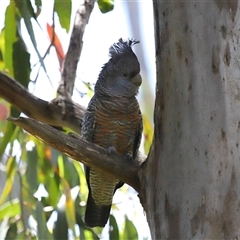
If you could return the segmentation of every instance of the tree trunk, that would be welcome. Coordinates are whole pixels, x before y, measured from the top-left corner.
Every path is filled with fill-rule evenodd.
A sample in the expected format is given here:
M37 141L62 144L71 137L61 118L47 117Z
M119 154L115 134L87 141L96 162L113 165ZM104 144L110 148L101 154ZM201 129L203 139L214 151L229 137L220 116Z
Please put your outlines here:
M238 1L160 1L154 0L157 77L155 115L155 135L150 154L140 173L142 186L141 199L146 211L153 239L236 239L240 237L240 136L240 84L239 35L240 18Z

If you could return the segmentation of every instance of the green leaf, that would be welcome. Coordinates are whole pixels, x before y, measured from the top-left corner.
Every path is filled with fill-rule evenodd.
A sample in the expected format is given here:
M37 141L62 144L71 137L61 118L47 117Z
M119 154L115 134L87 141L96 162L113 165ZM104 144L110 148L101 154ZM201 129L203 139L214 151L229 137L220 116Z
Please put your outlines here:
M48 193L48 196L42 199L42 203L46 206L51 206L55 208L59 200L60 195L59 182L59 178L57 166L53 162L54 155L51 148L42 142L39 141L41 140L33 139L29 134L30 138L29 140L33 140L37 151L37 155L38 157L36 169L37 171L37 182L38 184L42 183Z
M8 225L9 219L10 218L6 217L2 220L4 221L0 221L0 239L5 239L5 237L9 228L9 223Z
M1 160L7 145L10 141L14 141L13 140L16 135L14 134L16 127L17 129L16 125L12 124L13 123L8 122L6 128L6 132L5 130L4 135L1 139L0 137L0 160Z
M76 221L76 222L80 229L80 239L83 240L89 240L89 239L93 240L97 240L99 239L98 234L99 236L101 232L100 230L99 235L98 232L96 230L96 228L92 229L91 228L87 228L83 220L85 213L85 205L84 207L79 204L80 201L81 203L81 199L79 198L82 193L76 198L75 203Z
M28 238L25 234L24 231L21 231L20 235L18 232L16 238L13 239L15 240L21 240L26 239L30 239L30 235ZM31 236L31 240L37 239Z
M144 114L142 115L143 119L143 128L144 142L144 146L145 154L148 154L149 153L152 142L153 136L153 128L151 124L151 123L147 117Z
M29 83L30 73L30 54L26 51L26 47L25 44L20 35L19 35L17 40L13 45L13 66L14 76L23 86L27 88Z
M37 7L37 9L41 9L42 5L42 1L40 0L35 0L35 4Z
M22 17L23 17L24 21L25 24L29 35L35 50L38 56L40 62L48 78L47 71L45 65L41 56L38 50L38 49L33 28L31 21L31 16L27 7L27 5L26 1L19 0L15 0Z
M70 188L72 188L78 185L79 185L79 178L77 170L74 165L74 161L70 159L64 155L62 155L63 158L65 175L64 177L68 182L70 186Z
M125 239L132 240L136 240L134 239L138 240L138 234L136 228L132 222L126 217L124 231L123 229L123 234L122 238Z
M58 162L59 174L60 178L64 179L64 174L65 170L64 172L65 167L64 169L64 164L63 155L59 155L58 158Z
M7 232L5 239L8 240L14 240L16 239L18 235L17 230L18 230L17 227L17 222L15 222L11 224Z
M4 61L3 60L3 55L0 47L0 62Z
M98 0L98 4L99 8L102 13L106 13L113 10L114 6L114 0Z
M59 0L55 0L54 3L54 8L57 13L58 14L60 23L62 27L66 29L67 33L69 31L71 15L71 11L72 5L71 0L63 0L65 1Z
M119 231L117 223L115 217L112 215L110 215L110 240L119 240Z
M61 186L63 191L66 198L65 203L66 216L68 225L71 230L72 230L74 238L76 238L75 226L76 222L75 208L73 198L72 199L70 188L68 182L64 179L62 177L61 182Z
M15 43L17 39L16 35L17 29L16 17L15 13L16 11L15 7L15 3L14 1L10 1L10 3L7 8L6 10L5 19L5 55L4 53L5 58L4 59L5 65L9 74L12 76L13 76L13 65L12 58L13 48L12 48L14 41Z
M14 180L14 177L16 173L17 166L15 157L10 157L8 160L6 167L6 171L7 177L4 187L2 191L2 193L0 197L0 205L2 205L9 195L12 189L13 184Z
M59 151L55 149L50 147L51 153L51 161L54 166L57 166L58 164L58 157L60 154L60 152Z
M73 165L75 166L76 171L77 171L80 183L79 186L80 186L81 194L81 201L85 201L87 200L88 190L85 174L83 169L83 165L76 161L73 161Z
M28 9L28 11L31 17L33 17L39 26L41 29L41 27L38 21L37 22L37 18L41 11L41 0L36 0L35 2L35 6L36 4L37 10L35 14L31 1L32 0L26 0L26 4Z
M100 239L93 231L93 230L85 228L83 231L82 229L83 233L83 235L81 231L81 238L79 239L87 240L91 239L92 240L96 240Z
M58 210L57 213L58 211L57 219L54 225L53 229L53 233L54 239L68 239L68 227L66 217L65 211L63 210Z
M0 206L0 220L1 222L4 218L8 217L9 218L16 217L16 216L21 214L19 199L16 199L9 201Z
M5 28L3 28L0 34L0 70L5 70L5 61L4 63L5 55Z
M56 207L59 200L59 196L60 192L58 183L58 179L55 178L59 177L57 175L52 173L53 174L48 175L47 179L46 180L44 185L46 189L49 194L49 195L45 200L47 204L53 206L54 208Z
M37 231L38 239L40 240L44 240L48 239L49 240L53 240L53 238L51 234L50 234L46 225L46 220L45 215L43 209L42 203L39 200L36 205L36 220L38 224L37 225Z
M34 19L36 19L36 15L33 8L30 0L26 0L27 7L30 14Z
M38 183L37 174L38 160L38 156L36 148L34 147L32 150L27 152L27 159L28 163L26 173L27 182L28 182L31 189L31 192L35 192L37 189L39 184Z
M75 226L76 222L75 207L73 199L71 194L69 182L65 179L65 174L66 170L65 167L66 157L63 155L59 155L58 157L58 161L59 175L61 179L61 189L63 193L65 196L65 203L66 217L68 225L68 227L72 230L73 234L74 237L76 238Z
M54 172L54 167L55 167L52 162L52 155L49 147L45 144L39 140L35 139L31 139L33 140L36 147L38 158L38 182L40 183L47 184L49 180L48 179L53 176Z
M17 40L13 45L13 70L15 79L17 79L23 86L27 88L28 86L30 75L30 54L27 52L26 47L20 35L18 35L18 39Z
M10 111L10 116L15 117L13 118L18 118L19 117L21 112L18 110L13 106L11 106Z

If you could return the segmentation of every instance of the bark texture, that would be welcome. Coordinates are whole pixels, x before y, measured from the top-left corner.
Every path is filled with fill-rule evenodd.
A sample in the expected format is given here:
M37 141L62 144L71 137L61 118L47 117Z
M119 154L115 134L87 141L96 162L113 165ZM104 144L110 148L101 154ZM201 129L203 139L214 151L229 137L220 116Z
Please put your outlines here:
M239 32L240 18L238 1L185 1L154 1L156 54L157 66L157 78L155 116L155 133L154 140L148 160L144 163L140 176L142 187L141 200L145 208L153 239L238 239L240 235L240 163L240 139L239 135L240 131L240 89Z
M7 101L20 111L28 116L37 120L56 127L68 127L76 132L80 132L82 123L82 119L85 113L86 109L82 106L78 104L67 98L63 99L57 98L52 101L48 102L38 98L32 94L23 86L18 82L9 76L4 73L0 71L0 97Z
M138 193L140 190L140 183L138 175L139 166L144 162L146 158L145 154L138 152L136 158L131 161L125 157L117 153L107 153L107 150L95 144L88 142L77 135L73 133L66 135L48 125L44 124L33 119L20 117L16 119L11 117L7 120L13 123L27 131L31 134L48 144L50 146L60 151L66 155L90 167L94 167L95 169L100 170L112 175L117 178L133 187Z

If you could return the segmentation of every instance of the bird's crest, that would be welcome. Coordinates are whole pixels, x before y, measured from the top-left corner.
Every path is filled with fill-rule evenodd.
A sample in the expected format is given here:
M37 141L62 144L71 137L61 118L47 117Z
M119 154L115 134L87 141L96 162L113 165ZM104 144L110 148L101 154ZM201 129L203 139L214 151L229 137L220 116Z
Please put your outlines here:
M113 44L110 48L109 51L110 57L113 57L119 54L122 54L126 52L132 51L131 47L136 44L140 42L139 41L132 39L128 39L130 40L124 41L121 37L118 42Z

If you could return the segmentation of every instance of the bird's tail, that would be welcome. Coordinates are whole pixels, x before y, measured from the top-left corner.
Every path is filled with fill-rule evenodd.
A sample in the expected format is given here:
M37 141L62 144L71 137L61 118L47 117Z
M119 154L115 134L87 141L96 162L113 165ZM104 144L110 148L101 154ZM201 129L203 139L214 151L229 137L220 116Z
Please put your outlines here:
M103 227L105 226L108 220L110 212L111 206L112 205L100 206L96 205L91 193L89 192L86 209L85 216L85 222L86 226L90 227L94 227L98 226Z

